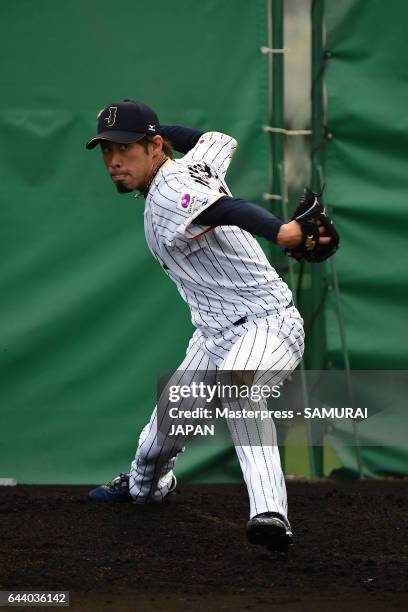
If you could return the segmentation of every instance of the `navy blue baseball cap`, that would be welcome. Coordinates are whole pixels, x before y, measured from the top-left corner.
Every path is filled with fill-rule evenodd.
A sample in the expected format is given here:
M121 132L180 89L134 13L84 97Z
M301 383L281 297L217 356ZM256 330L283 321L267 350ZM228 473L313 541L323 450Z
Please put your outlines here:
M97 135L86 144L86 149L93 149L101 141L108 141L120 143L132 143L140 140L147 135L153 135L160 134L160 127L158 118L155 112L149 107L143 103L131 100L125 100L120 102L110 104L98 113Z

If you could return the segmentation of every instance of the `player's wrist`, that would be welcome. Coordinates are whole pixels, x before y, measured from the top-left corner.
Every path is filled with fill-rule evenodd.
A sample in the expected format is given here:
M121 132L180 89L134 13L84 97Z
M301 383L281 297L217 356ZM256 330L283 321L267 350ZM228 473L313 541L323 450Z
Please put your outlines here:
M301 225L296 221L291 221L282 225L281 226L277 235L277 244L285 248L293 248L299 245L302 239L302 234Z

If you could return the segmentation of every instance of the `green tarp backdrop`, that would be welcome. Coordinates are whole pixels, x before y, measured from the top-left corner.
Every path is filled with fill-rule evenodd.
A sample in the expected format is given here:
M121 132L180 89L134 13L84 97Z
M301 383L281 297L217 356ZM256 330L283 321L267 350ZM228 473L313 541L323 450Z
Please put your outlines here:
M407 323L408 277L407 233L408 221L408 175L407 171L408 131L407 97L408 87L408 41L406 30L408 3L404 0L340 0L325 0L324 22L327 35L325 49L330 54L324 74L327 96L327 131L330 137L324 149L324 179L326 183L326 201L334 209L334 216L342 237L342 246L336 258L350 359L352 369L391 370L408 369L408 327ZM408 448L367 447L362 450L366 475L407 474ZM343 361L335 305L335 294L331 291L326 309L328 348L328 358L335 367L343 368ZM343 463L352 469L356 469L355 453L334 440L334 445ZM400 427L407 429L407 411L401 414ZM384 419L384 428L399 427ZM384 396L384 405L390 404L390 397ZM407 393L396 388L395 393ZM379 384L377 394L383 393Z
M12 476L23 482L99 482L129 468L140 431L154 407L157 371L176 368L183 358L192 329L188 308L146 248L143 229L143 200L117 194L103 167L99 151L85 151L85 141L95 133L97 111L114 100L126 98L141 99L155 108L162 122L225 131L237 137L240 146L228 177L233 192L257 202L268 187L268 138L260 128L267 120L267 58L258 51L267 41L266 2L241 0L207 0L203 3L125 0L117 6L105 0L69 0L65 2L20 0L0 5L0 18L2 94L0 98L1 167L0 364L0 476ZM179 475L193 475L197 469L204 478L208 467L212 481L227 475L231 450L200 448L181 457Z
M0 4L1 70L0 123L0 433L0 477L16 477L20 482L63 483L101 482L129 468L140 431L154 407L157 373L180 364L192 330L187 307L146 248L143 229L143 200L117 194L103 166L98 150L85 151L85 141L94 134L97 112L108 103L125 98L141 99L155 108L162 122L224 131L236 137L240 144L227 178L234 194L260 203L269 186L269 137L261 130L268 118L268 57L258 50L268 43L267 2L263 0L154 1L125 0L116 5L104 0L69 0L65 2L22 0ZM405 315L408 281L405 228L408 224L406 154L408 149L407 80L407 37L408 3L404 0L327 0L324 5L328 47L332 54L324 75L327 88L328 126L334 137L324 147L327 196L343 239L337 260L352 368L399 369L408 367ZM192 448L180 458L178 473L181 477L217 481L239 477L233 449L201 447ZM328 355L335 367L343 367L332 293L326 305ZM378 464L394 466L391 449L378 449L378 455L370 454L372 474ZM353 454L338 448L345 464L353 465ZM396 449L400 467L404 451Z

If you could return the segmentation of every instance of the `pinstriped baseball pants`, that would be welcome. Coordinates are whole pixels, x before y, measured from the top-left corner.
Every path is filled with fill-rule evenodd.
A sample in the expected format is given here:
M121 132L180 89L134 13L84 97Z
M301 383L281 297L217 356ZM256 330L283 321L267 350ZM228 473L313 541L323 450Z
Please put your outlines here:
M194 333L185 358L170 380L169 385L188 385L192 380L214 385L220 372L251 371L252 384L273 386L279 384L294 370L301 360L304 347L302 321L300 317L284 327L285 333L277 332L276 324L271 326L269 316L246 323L244 331L227 352L221 365L216 364L206 349L199 335ZM272 511L287 516L287 496L273 421L269 419L258 424L248 433L240 420L228 417L227 422L235 447L249 495L251 517L263 512ZM186 436L167 437L165 433L170 431L173 422L168 416L167 406L160 406L161 401L168 402L168 394L163 393L148 423L140 435L138 448L130 470L130 492L136 503L160 502L168 492L172 482L174 468L178 454L183 451L188 440ZM199 405L198 399L187 398L180 401L178 410L191 410ZM236 409L240 407L231 405L231 400L225 400L224 407ZM257 409L267 408L265 399L264 404L257 402Z

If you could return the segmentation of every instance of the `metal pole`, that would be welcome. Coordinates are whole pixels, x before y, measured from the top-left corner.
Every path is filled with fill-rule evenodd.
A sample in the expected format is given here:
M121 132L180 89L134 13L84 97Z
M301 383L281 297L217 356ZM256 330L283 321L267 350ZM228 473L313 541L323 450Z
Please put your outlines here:
M284 128L284 53L274 53L272 56L272 104L270 125L276 128ZM284 134L281 132L276 132L271 135L272 145L272 162L273 172L271 193L279 195L283 198L284 154ZM284 45L284 0L273 0L272 5L272 47L275 49L283 49Z
M285 152L284 147L285 143L284 80L284 53L277 53L276 50L284 50L284 0L269 0L268 7L269 33L269 45L276 51L270 55L270 70L272 74L270 94L269 121L271 139L272 173L271 193L280 198L281 205L280 216L284 221L288 222L288 193L285 172ZM288 270L289 274L288 283L295 295L295 288L294 262L282 254L277 256L276 250L271 252L275 266L281 274ZM308 453L311 476L315 478L318 474L313 451L311 447L312 435L309 422L306 427L308 446ZM305 370L303 362L300 367L303 401L305 406L309 405ZM283 466L285 462L285 447L279 447Z
M324 138L324 118L322 65L324 61L323 34L324 0L312 0L311 14L312 26L312 129L311 147L314 154L312 158L312 187L316 192L321 190L320 177L322 173L322 157L323 151L321 146ZM326 346L324 312L322 308L313 318L313 325L308 335L307 363L309 368L315 370L325 369L324 354ZM325 291L324 270L323 265L311 265L309 267L311 278L311 296L312 308L316 308L321 302ZM324 470L324 458L322 446L312 448L313 461L317 476L323 476Z
M272 53L269 57L270 84L269 95L269 109L268 126L284 129L284 53ZM270 193L280 197L281 206L277 213L286 221L283 201L284 195L284 131L270 133L270 150L272 162L272 175L270 189ZM268 18L269 46L274 49L284 49L284 0L268 0ZM270 259L273 259L275 268L282 268L283 255L276 252L272 244L270 246ZM283 471L285 471L286 455L285 446L279 446Z

